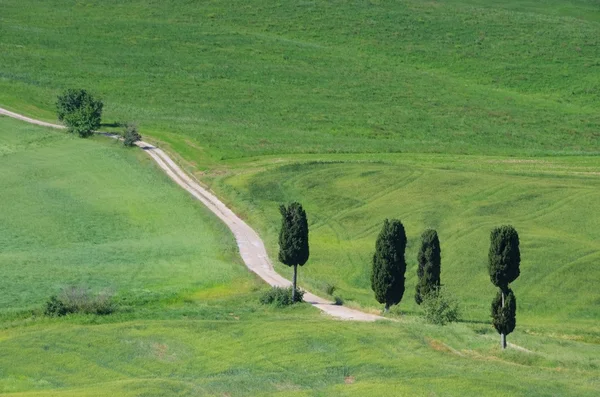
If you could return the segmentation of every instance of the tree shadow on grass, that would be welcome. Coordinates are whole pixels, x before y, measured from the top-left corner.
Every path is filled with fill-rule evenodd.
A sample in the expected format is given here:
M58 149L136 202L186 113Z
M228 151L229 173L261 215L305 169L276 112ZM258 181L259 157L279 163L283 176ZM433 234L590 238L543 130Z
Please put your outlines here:
M101 123L100 126L103 127L113 127L115 128L127 126L125 122L114 121L116 122L108 123Z

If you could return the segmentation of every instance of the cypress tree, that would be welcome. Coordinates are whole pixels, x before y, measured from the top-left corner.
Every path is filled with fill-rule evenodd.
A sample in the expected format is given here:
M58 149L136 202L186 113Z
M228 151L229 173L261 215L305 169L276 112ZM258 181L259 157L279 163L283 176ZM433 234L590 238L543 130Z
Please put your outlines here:
M511 226L501 226L492 230L490 238L490 246L488 258L488 269L491 281L499 290L492 303L492 322L497 331L501 336L501 345L504 350L506 347L506 336L513 331L516 325L516 299L513 292L508 285L515 280L520 274L520 258L519 239L517 231Z
M279 236L279 261L286 265L294 268L293 279L292 302L296 302L297 276L297 267L302 266L306 263L309 257L308 230L308 226L306 214L302 207L302 205L296 202L292 202L288 206L280 205L280 212L282 216L282 224Z
M402 299L405 289L405 278L406 264L404 256L407 241L404 227L400 221L394 219L390 220L386 219L376 242L376 248L373 256L371 280L371 285L376 298L379 303L385 304L385 311L387 311L391 305L398 304Z
M504 293L504 305L502 301L503 295L502 290L499 290L495 298L492 302L491 308L492 318L492 324L499 334L504 335L510 334L516 328L516 299L512 290L510 288ZM506 348L505 339L502 340L503 348Z
M438 236L436 231L432 229L425 230L421 237L421 245L417 256L418 266L417 272L418 278L416 287L415 300L417 304L421 304L425 295L430 292L439 288L440 286L441 258L441 250Z

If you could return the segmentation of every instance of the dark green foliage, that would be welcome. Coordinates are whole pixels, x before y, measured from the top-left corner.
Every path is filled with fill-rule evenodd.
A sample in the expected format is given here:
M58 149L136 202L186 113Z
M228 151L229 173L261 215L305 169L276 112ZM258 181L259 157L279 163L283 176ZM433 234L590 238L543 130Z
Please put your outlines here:
M62 121L67 125L69 132L76 133L82 137L87 137L93 134L93 131L99 128L103 106L102 100L97 100L89 93L85 90L81 89L69 89L59 96L56 103L58 119Z
M280 249L278 257L280 262L289 266L294 266L296 265L303 266L309 258L308 231L308 226L306 214L301 205L297 202L293 202L286 208L284 204L280 206L280 212L282 216L282 224L279 236L279 245Z
M300 290L296 290L294 295L293 292L293 287L282 288L278 287L272 287L272 288L264 292L259 299L260 303L265 304L273 304L278 307L288 306L294 303L302 302L303 300L304 291Z
M288 266L293 266L294 270L293 277L293 295L297 287L297 266L303 266L309 258L308 230L308 226L306 214L301 205L296 202L291 202L287 208L283 205L280 206L280 212L282 216L282 224L279 236L279 261Z
M520 275L520 260L519 239L518 234L512 226L502 226L496 228L491 232L490 243L488 268L491 282L496 286L502 289L507 288L509 283L515 280Z
M417 257L418 263L418 267L417 271L418 279L416 287L415 300L417 304L421 304L423 300L423 296L433 291L437 290L440 286L441 258L441 250L438 236L436 230L428 229L421 235L421 245Z
M504 293L505 303L503 308L502 305L502 292L500 289L498 292L492 303L491 308L492 324L499 334L509 335L516 328L516 299L511 289L507 289Z
M492 324L501 336L501 344L502 348L506 348L506 335L512 332L516 325L516 299L508 285L520 275L520 258L519 239L518 234L512 226L503 226L495 228L491 233L490 243L488 269L491 282L500 289L492 303Z
M460 310L457 300L446 291L445 288L439 287L428 291L422 295L422 307L424 311L424 316L427 321L434 324L442 325L459 320Z
M126 147L131 147L135 146L135 142L136 142L142 139L142 138L137 129L137 126L133 124L126 124L124 129L122 133L123 143Z
M46 303L46 307L43 313L48 316L63 316L67 314L71 313L71 308L67 307L62 300L58 299L59 298L55 295L50 297L50 299Z
M111 294L105 292L94 295L88 289L80 287L67 287L58 296L54 295L46 302L46 306L44 311L45 315L52 316L63 316L74 313L105 315L111 314L116 308Z
M387 310L391 305L398 304L402 299L405 289L405 278L406 264L404 256L407 241L404 227L400 221L394 219L390 220L386 219L376 242L376 247L372 264L371 285L378 302L385 304Z

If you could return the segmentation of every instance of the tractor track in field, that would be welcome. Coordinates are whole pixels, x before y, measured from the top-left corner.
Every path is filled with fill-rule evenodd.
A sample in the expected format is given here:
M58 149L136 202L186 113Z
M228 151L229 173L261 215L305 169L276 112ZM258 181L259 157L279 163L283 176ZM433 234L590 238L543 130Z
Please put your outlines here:
M291 282L280 275L275 271L267 253L263 242L257 233L212 193L195 181L185 172L161 149L144 141L140 141L135 144L146 152L171 179L203 204L226 224L235 236L241 257L248 268L271 286L287 287L291 286ZM332 317L343 320L364 321L373 321L385 319L384 317L337 305L330 301L306 291L304 295L304 300ZM65 129L65 126L46 122L27 117L17 113L0 108L0 115L3 115L41 126L60 129ZM103 133L105 135L113 138L117 138L115 134Z

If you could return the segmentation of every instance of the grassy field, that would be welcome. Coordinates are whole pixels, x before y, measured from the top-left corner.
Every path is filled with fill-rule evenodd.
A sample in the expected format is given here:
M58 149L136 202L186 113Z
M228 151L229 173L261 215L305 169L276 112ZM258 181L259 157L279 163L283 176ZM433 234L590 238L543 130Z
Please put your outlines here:
M223 196L231 198L232 205L265 235L272 258L277 254L277 235L280 224L278 203L297 200L303 203L309 215L311 258L300 274L300 281L313 290L324 291L327 283L337 286L337 294L346 300L368 307L378 306L370 287L370 264L376 237L385 218L397 217L402 220L407 230L407 291L401 306L410 313L418 310L413 298L416 281L416 257L420 233L429 226L438 230L442 248L442 282L462 301L466 320L486 321L489 317L489 306L495 290L489 279L486 266L490 231L495 226L511 222L520 233L522 258L521 276L513 285L519 301L519 321L528 324L543 322L589 325L599 332L600 293L598 289L600 250L600 226L592 215L600 210L600 160L596 157L512 159L490 157L430 155L337 156L258 158L253 162L231 162L225 174L221 169L202 178ZM281 264L277 270L289 276L290 270Z
M414 315L396 321L365 324L330 320L306 304L281 310L257 304L261 284L245 269L235 253L232 238L208 212L167 179L141 151L124 149L118 142L102 137L85 140L0 117L0 152L2 216L0 264L3 271L0 322L0 394L11 396L77 396L244 395L388 395L391 389L398 395L594 395L597 389L600 351L593 334L565 335L565 328L521 327L509 339L519 347L501 353L495 333L487 323L465 322L442 328L425 324ZM76 315L65 318L48 318L39 313L45 299L69 283L114 290L121 307L111 316Z
M407 291L393 322L362 324L329 320L307 304L281 310L257 304L263 285L242 266L232 236L220 222L167 178L145 154L102 137L85 140L0 117L0 394L14 396L305 395L450 395L595 396L600 388L600 254L600 179L600 44L600 8L595 0L498 0L281 2L253 0L235 2L0 0L0 106L53 122L55 96L68 87L85 87L104 98L105 122L136 121L145 139L158 142L260 232L273 258L277 257L278 203L300 200L308 211L311 233L311 259L300 271L300 284L322 295L330 283L348 305L378 311L368 283L370 256L383 218L399 217L408 229ZM513 285L518 301L517 330L507 338L514 345L502 353L489 318L489 305L495 292L485 271L490 228L511 222L521 235L522 275ZM462 321L442 328L423 323L413 299L418 237L427 226L438 229L442 245L442 282L462 303ZM39 314L47 298L69 284L113 291L121 307L114 315L48 318Z
M3 117L0 121L0 198L3 207L0 214L0 267L3 273L0 282L0 316L40 307L53 294L70 285L81 285L98 291L106 289L114 291L127 304L159 300L214 286L249 282L253 280L241 263L233 237L221 222L163 175L143 152L126 150L116 141L103 138L83 140L54 131L31 126Z
M171 144L175 151L205 167L222 158L281 153L364 152L412 152L510 154L598 153L600 66L600 10L593 0L552 0L540 2L515 0L384 1L278 2L262 0L238 2L206 1L200 2L160 1L99 2L3 0L1 6L0 41L0 104L36 116L54 120L53 105L57 94L67 87L84 86L105 98L106 120L136 120L144 132Z

